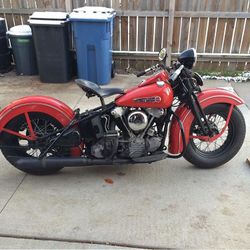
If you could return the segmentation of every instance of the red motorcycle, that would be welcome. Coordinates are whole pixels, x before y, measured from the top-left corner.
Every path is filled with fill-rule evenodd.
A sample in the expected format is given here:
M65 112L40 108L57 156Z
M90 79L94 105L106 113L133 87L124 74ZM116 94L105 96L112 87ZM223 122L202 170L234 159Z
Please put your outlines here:
M171 68L165 67L166 49L162 49L159 53L160 63L138 74L140 76L152 71L156 73L151 77L143 81L136 87L124 91L119 88L102 88L94 83L84 80L75 80L79 87L85 92L88 98L95 96L100 98L101 106L81 113L79 109L73 110L63 103L51 97L39 96L30 96L14 101L0 112L0 147L5 158L18 169L31 174L49 174L58 171L64 167L79 166L121 164L150 163L168 158L178 158L183 156L187 160L196 166L202 168L214 168L227 162L235 156L242 146L245 136L245 123L243 115L237 106L245 102L233 92L217 88L202 91L200 87L203 83L201 77L196 73L191 72L196 59L196 49L190 49L183 52ZM104 98L113 95L117 95L113 102L105 105ZM168 137L168 146L165 145Z

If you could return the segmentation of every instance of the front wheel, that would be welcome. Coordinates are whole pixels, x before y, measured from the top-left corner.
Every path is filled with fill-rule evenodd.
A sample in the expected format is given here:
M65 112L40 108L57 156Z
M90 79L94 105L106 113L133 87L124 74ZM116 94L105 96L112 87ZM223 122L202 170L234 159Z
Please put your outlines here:
M197 138L191 138L197 136L201 135L201 130L196 120L194 120L191 126L190 131L190 139L184 157L187 160L191 163L200 168L214 168L226 163L230 160L237 154L241 147L244 141L246 130L245 121L243 116L240 110L235 106L232 112L231 118L223 134L219 138L212 142L208 142ZM220 133L225 125L229 111L230 106L226 104L214 104L205 108L204 112L212 130L216 131L216 133Z

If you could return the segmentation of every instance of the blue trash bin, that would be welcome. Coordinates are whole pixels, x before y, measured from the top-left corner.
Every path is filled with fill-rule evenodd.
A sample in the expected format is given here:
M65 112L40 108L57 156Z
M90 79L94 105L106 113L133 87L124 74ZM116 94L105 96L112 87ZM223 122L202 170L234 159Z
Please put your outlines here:
M70 15L70 19L74 36L74 40L76 49L77 61L78 77L84 79L94 82L101 85L107 84L111 81L112 65L112 47L114 19L116 13L113 9L102 7L81 7L83 8L74 9Z

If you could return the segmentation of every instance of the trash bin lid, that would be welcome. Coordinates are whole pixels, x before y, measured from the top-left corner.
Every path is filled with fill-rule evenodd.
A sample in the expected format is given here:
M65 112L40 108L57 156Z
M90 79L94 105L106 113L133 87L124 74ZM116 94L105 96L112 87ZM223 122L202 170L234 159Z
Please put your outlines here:
M68 16L70 15L66 12L52 12L47 11L43 12L34 12L29 18L28 23L32 24L36 24L53 25L59 25L63 24L68 21Z
M32 32L30 26L28 25L18 25L16 26L15 26L11 28L10 29L7 33L8 35L15 36L32 36Z
M88 12L94 14L102 13L103 14L107 14L105 13L111 14L115 13L115 10L111 8L104 7L92 6L84 6L86 7L82 7L74 9L73 12L83 12L87 13Z
M116 14L115 10L111 8L101 7L91 6L87 6L89 7L83 7L75 9L73 11L70 15L70 20L79 20L88 21L108 21L116 15Z
M68 18L69 14L66 12L54 12L46 11L44 12L35 12L28 18L31 19L37 19L41 20L39 19L46 20L66 20Z

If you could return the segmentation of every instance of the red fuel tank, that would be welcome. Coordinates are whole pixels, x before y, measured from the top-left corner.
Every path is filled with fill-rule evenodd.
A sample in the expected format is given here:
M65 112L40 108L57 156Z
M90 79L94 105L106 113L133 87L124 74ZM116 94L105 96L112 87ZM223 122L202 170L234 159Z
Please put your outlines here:
M155 83L153 84L152 84L135 88L125 91L127 92L123 95L118 97L115 101L116 105L119 106L132 107L153 108L167 108L171 106L173 101L173 91L170 85L166 83L163 85Z
M166 71L162 70L162 71L142 81L138 86L140 87L152 84L158 81L165 81L169 79L169 76Z

